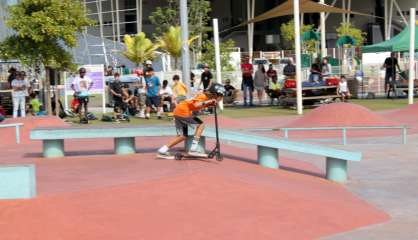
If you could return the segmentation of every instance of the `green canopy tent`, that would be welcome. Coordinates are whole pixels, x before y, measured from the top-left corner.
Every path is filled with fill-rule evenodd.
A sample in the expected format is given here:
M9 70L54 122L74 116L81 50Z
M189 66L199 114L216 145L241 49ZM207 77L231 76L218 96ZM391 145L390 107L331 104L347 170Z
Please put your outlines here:
M362 48L362 52L365 53L387 52L405 52L409 51L410 39L410 28L406 27L402 32L390 39L386 41L377 44L365 46ZM418 26L415 26L415 51L417 51L418 49Z
M356 44L356 40L352 37L347 35L343 35L345 36L342 36L337 40L336 45L339 47L343 47L345 45L354 45Z

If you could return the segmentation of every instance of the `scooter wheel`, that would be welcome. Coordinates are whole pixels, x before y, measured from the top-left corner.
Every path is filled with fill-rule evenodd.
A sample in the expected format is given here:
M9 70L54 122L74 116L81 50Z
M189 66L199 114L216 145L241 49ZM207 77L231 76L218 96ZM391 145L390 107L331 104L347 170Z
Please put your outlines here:
M210 159L214 158L215 154L211 152L211 153L208 154L208 158Z
M175 160L182 160L183 156L181 153L176 153L174 157L175 157Z

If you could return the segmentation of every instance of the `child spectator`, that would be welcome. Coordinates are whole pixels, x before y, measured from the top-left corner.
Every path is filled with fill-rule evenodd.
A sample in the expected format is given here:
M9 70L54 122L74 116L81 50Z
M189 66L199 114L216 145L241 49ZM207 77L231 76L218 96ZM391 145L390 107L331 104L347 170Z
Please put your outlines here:
M168 80L164 80L163 83L160 93L162 103L162 107L164 111L169 112L171 112L173 106L172 101L173 92L170 86L168 86ZM164 106L167 105L166 108L167 106L166 110L164 110Z
M110 91L113 97L114 103L114 115L116 119L121 113L121 112L123 105L123 100L122 83L120 80L120 75L119 73L115 73L114 76L114 80L110 85Z
M150 118L151 109L153 106L158 109L157 110L157 115L158 119L161 119L161 107L160 88L161 86L160 81L158 77L154 75L154 71L152 67L148 67L150 68L147 68L145 73L146 93L146 107L147 105L145 118L148 119Z
M133 116L137 113L135 102L135 97L133 93L134 92L129 89L129 85L128 84L124 84L122 90L123 109L124 113L128 113Z
M180 79L179 75L174 75L173 78L173 96L176 100L176 102L177 104L185 100L186 100L188 91L187 87L184 83L180 81Z
M41 104L35 92L32 92L30 95L30 113L34 116L38 116L43 115L40 108L41 106Z
M230 79L226 79L224 87L225 87L226 92L224 98L224 102L227 104L231 104L235 102L237 98L237 94L238 90L234 88L231 84L231 83Z
M27 93L28 83L25 81L21 72L17 72L16 77L16 79L12 80L11 85L13 90L12 94L13 100L13 118L17 118L18 116L18 112L20 109L20 117L25 117L26 115L26 105L25 100Z
M274 99L278 99L280 97L281 93L281 87L277 80L277 78L273 78L271 84L270 82L269 90L268 88L267 93L271 100L271 104L273 105L274 101Z
M338 95L340 95L343 102L347 102L347 100L351 95L348 88L347 81L345 76L341 76L337 91Z

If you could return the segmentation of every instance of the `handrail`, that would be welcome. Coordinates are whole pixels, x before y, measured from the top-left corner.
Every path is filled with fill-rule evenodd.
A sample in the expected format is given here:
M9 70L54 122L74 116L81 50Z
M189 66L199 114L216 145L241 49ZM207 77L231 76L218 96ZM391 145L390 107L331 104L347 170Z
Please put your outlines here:
M342 144L345 145L347 144L347 130L355 130L376 129L401 129L402 131L402 144L406 144L407 142L407 129L410 127L406 126L402 125L403 126L359 126L337 127L307 127L285 128L280 128L276 129L284 132L284 138L287 139L289 138L289 132L292 131L311 131L332 130L341 130L342 132Z
M0 128L15 127L15 129L16 143L19 144L20 142L20 127L24 125L23 123L13 123L11 124L0 124Z

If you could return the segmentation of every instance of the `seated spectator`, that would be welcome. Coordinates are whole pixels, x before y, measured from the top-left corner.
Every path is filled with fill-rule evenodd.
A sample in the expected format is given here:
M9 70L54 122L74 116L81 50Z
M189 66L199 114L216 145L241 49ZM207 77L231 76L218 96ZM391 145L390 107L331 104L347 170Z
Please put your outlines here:
M329 65L328 58L324 57L321 66L321 71L322 77L330 77L332 74L332 67L330 63Z
M38 116L43 115L43 112L41 112L41 107L42 105L37 97L37 94L34 92L33 91L30 95L29 110L30 113L34 116Z
M347 102L347 100L351 95L348 88L347 81L345 76L341 76L339 84L337 90L337 94L341 96L341 100L344 102Z
M142 73L140 76L139 74L139 80L135 82L134 83L134 93L135 97L136 105L138 108L139 113L138 113L137 117L141 118L145 118L146 100L146 90L143 75Z
M137 114L136 104L135 97L132 90L129 89L129 85L128 84L124 84L122 90L123 107L123 111L126 113L128 113L133 116Z
M184 83L180 81L180 79L179 75L174 75L173 78L173 89L172 87L173 92L173 96L176 100L176 104L177 104L187 99L187 95L188 91L187 87Z
M271 100L271 104L273 105L274 101L274 99L279 99L279 98L281 94L281 87L276 78L275 80L274 78L270 84L269 89L268 88L267 93Z
M313 64L311 66L309 80L309 82L317 82L321 81L321 69L319 59L317 58Z
M168 80L163 80L162 88L160 90L161 101L164 113L165 112L171 112L173 107L172 100L173 92L170 86L168 86Z
M294 79L296 74L296 68L294 64L293 65L293 60L291 59L290 58L287 64L284 68L283 71L283 75L287 76L286 77L286 79Z
M225 87L226 92L224 97L224 101L226 104L230 104L234 103L237 99L237 97L239 90L235 89L231 84L231 83L230 79L226 79L224 87Z

